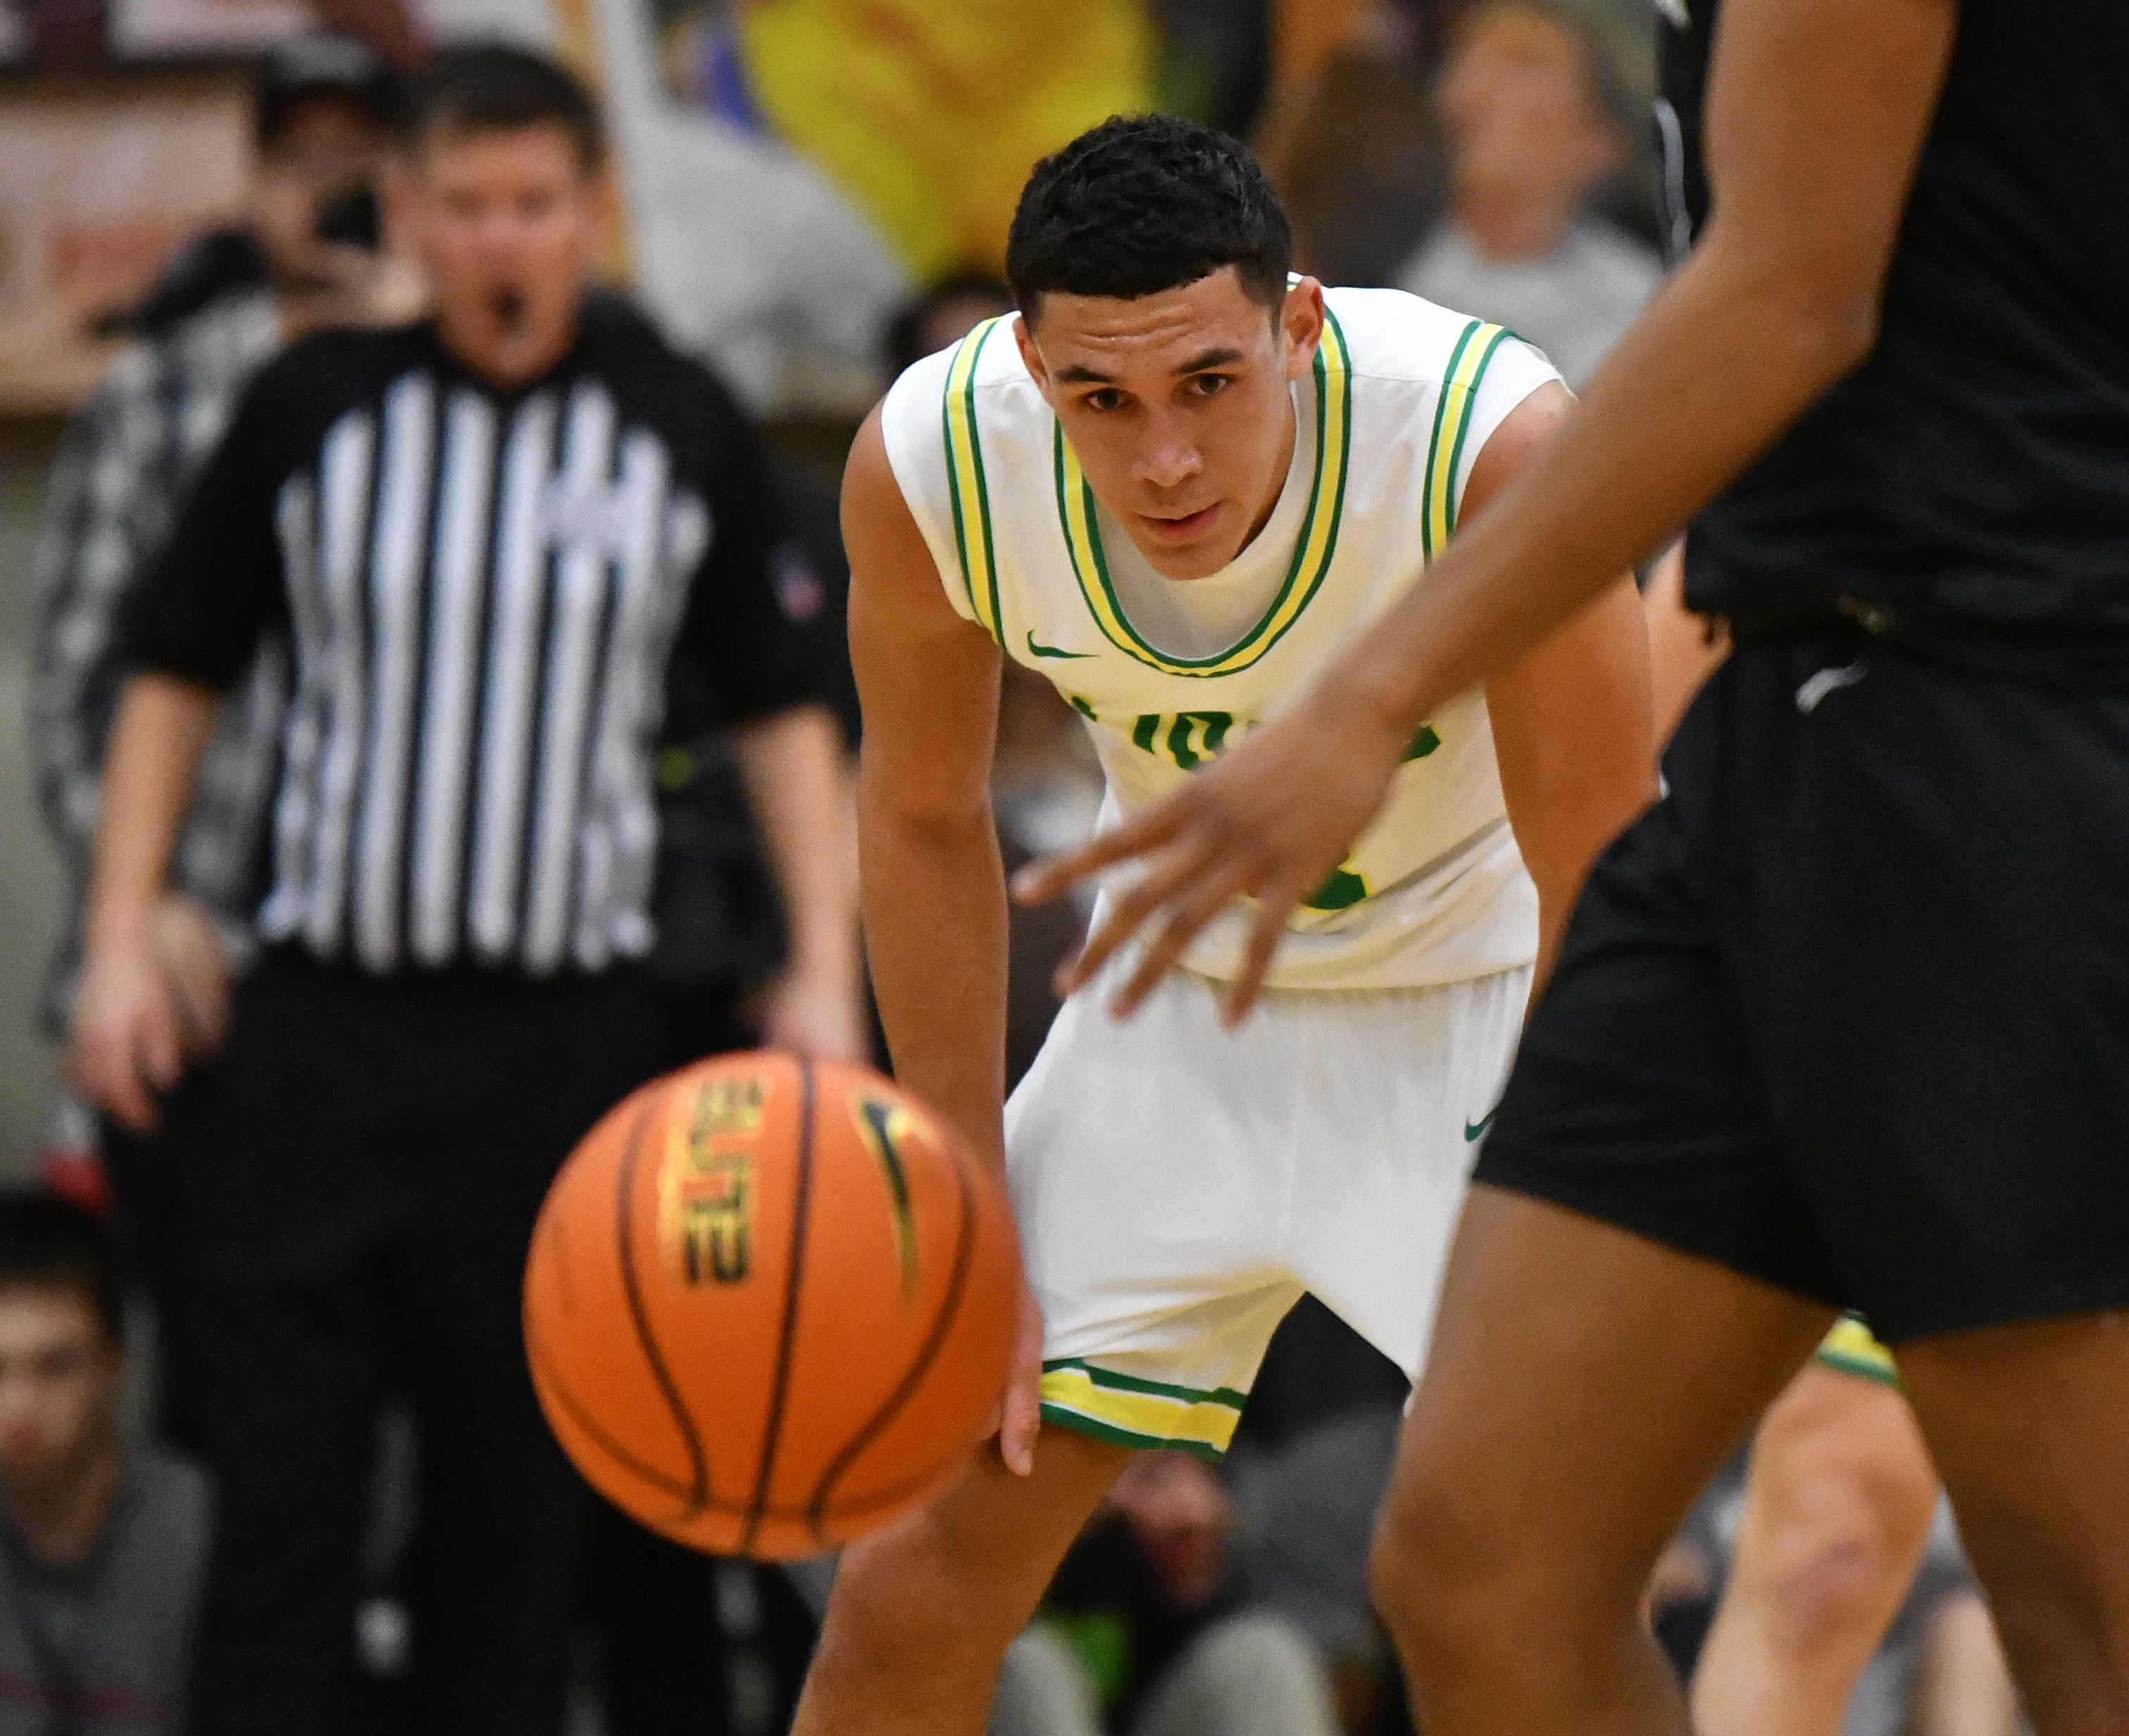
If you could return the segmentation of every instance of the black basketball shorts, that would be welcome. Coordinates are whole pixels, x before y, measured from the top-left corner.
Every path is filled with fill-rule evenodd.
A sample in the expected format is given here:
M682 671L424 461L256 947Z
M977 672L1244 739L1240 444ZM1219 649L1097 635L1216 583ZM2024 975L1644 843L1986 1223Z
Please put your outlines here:
M1573 918L1556 975L1534 1015L1476 1179L1545 1199L1836 1307L1860 1309L1886 1342L2129 1304L2129 689L2051 684L1931 662L1860 635L1789 635L1743 644L1695 702L1665 760L1667 796L1600 858Z

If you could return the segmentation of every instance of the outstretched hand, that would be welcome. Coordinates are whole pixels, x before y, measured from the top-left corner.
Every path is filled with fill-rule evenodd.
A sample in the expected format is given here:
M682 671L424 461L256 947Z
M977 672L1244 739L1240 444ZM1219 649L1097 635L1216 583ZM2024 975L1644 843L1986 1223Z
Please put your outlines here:
M1240 898L1255 901L1243 958L1226 994L1222 1015L1231 1027L1254 1006L1290 914L1336 868L1381 806L1407 744L1396 732L1319 692L1256 730L1175 791L1078 850L1032 863L1014 878L1013 896L1024 905L1050 901L1088 877L1127 860L1142 863L1143 877L1116 891L1105 919L1057 978L1060 996L1084 987L1129 938L1145 933L1145 950L1111 1009L1118 1018L1132 1013L1210 921Z

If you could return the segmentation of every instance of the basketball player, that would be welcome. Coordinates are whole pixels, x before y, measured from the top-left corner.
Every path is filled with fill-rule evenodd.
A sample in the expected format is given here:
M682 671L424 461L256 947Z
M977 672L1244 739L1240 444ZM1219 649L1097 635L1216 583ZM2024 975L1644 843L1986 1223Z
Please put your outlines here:
M1839 1736L1860 1681L1912 1589L1927 1545L1940 1490L1936 1472L1902 1391L1894 1359L1856 1315L1842 1318L1765 1415L1755 1433L1737 1538L1721 1605L1693 1674L1691 1697L1695 1729L1703 1736ZM1658 739L1667 741L1693 697L1729 654L1727 631L1684 608L1682 551L1674 547L1657 565L1646 596Z
M1697 512L1686 562L1688 602L1731 621L1736 648L1693 706L1665 762L1670 793L1596 863L1478 1171L1378 1549L1379 1584L1431 1736L1683 1732L1677 1693L1635 1618L1644 1577L1692 1494L1850 1305L1891 1345L2041 1736L2129 1730L2129 1174L2119 1151L2129 1112L2129 935L2121 892L2129 833L2129 234L2114 192L2129 172L2129 10L2115 1L1727 0L1714 40L1706 121L1712 213L1698 246L1602 369L1566 433L1310 692L1241 748L1027 891L1133 856L1153 859L1075 968L1083 978L1150 918L1155 939L1120 1000L1131 1002L1236 896L1259 900L1231 1011L1245 1007L1286 913L1365 825L1397 776L1398 731L1520 654ZM1705 33L1709 7L1665 6Z
M1309 1288L1409 1371L1419 1366L1448 1229L1562 911L1596 850L1652 797L1649 680L1638 599L1623 578L1487 686L1444 699L1406 734L1397 789L1382 819L1307 894L1265 1017L1238 1036L1220 1030L1218 986L1241 963L1234 931L1214 931L1128 1029L1083 1000L1066 1008L1008 1111L1000 1103L1006 901L986 792L1002 657L1043 673L1084 716L1106 767L1111 811L1131 812L1248 734L1323 668L1550 437L1571 401L1543 357L1499 329L1396 292L1333 291L1289 274L1289 225L1263 172L1241 147L1179 120L1112 120L1037 167L1013 221L1007 265L1019 310L907 372L860 433L844 485L853 644L865 712L860 824L869 945L897 1073L1007 1171L1031 1293L999 1445L939 1503L845 1554L796 1729L807 1736L972 1736L982 1728L1002 1653L1030 1615L1064 1551L1136 1447L1223 1453L1273 1328Z

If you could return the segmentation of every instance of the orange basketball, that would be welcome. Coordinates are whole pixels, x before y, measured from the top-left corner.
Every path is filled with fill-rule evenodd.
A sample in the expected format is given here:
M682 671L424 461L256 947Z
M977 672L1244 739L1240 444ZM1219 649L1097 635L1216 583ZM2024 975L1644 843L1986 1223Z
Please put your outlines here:
M964 1463L1003 1393L1014 1329L1018 1279L1014 1228L1001 1188L955 1134L923 1106L869 1069L760 1051L704 1062L644 1087L607 1115L570 1156L545 1200L531 1250L524 1294L524 1329L535 1383L550 1427L590 1483L650 1528L703 1550L781 1558L816 1553L878 1526L944 1486Z

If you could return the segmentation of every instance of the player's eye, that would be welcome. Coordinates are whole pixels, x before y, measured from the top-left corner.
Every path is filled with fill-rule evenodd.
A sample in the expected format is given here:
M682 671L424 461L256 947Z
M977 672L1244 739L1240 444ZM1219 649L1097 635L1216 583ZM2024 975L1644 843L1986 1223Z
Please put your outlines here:
M1112 388L1100 388L1085 394L1081 402L1084 407L1098 414L1111 412L1121 407L1124 401L1122 393Z
M1191 394L1201 397L1208 398L1217 395L1231 383L1231 377L1219 373L1201 373L1191 377L1185 388Z

